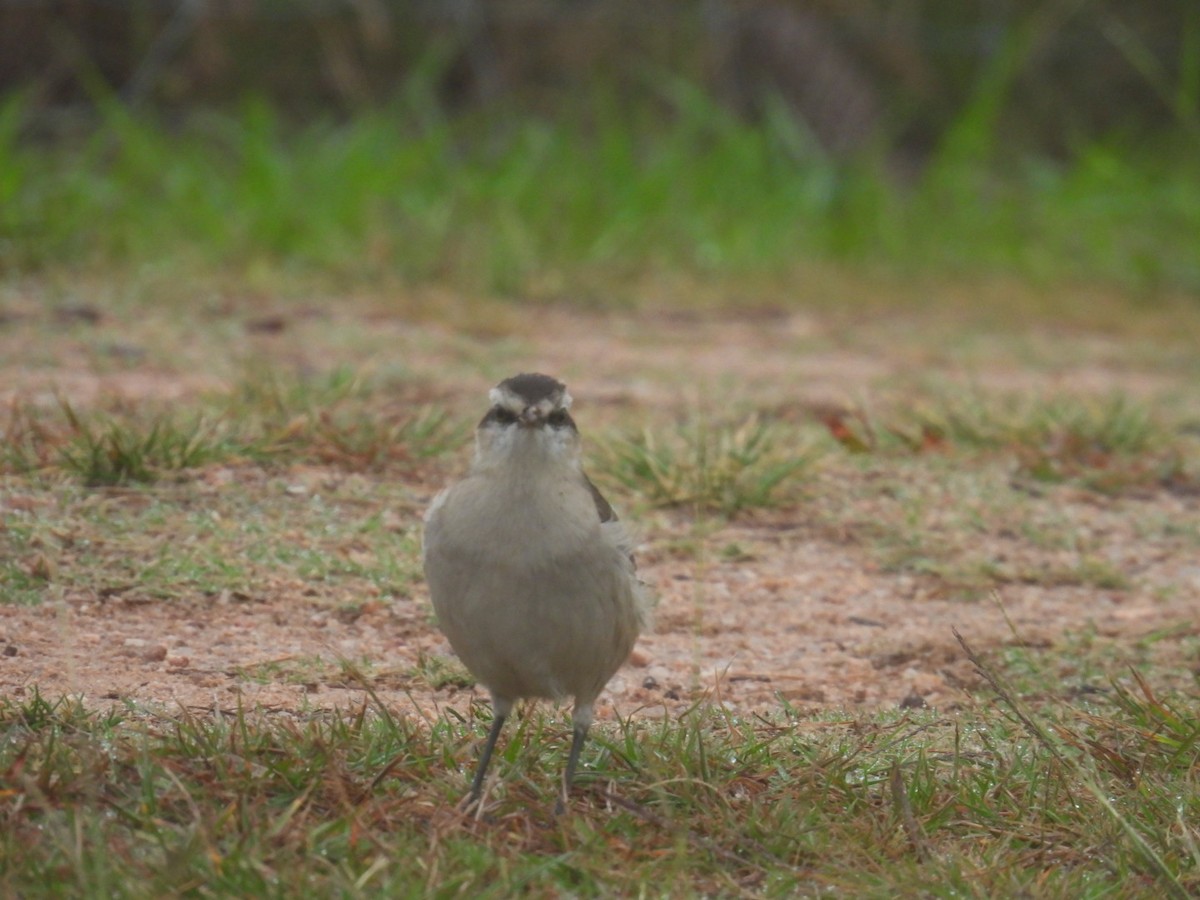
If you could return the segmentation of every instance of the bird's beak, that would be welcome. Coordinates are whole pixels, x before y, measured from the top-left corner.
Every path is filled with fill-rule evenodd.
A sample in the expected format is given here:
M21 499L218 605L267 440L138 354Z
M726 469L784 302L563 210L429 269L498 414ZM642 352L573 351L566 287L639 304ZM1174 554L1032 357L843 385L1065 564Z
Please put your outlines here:
M531 406L524 409L518 418L519 424L524 427L534 427L541 424L543 417L540 411L537 407Z

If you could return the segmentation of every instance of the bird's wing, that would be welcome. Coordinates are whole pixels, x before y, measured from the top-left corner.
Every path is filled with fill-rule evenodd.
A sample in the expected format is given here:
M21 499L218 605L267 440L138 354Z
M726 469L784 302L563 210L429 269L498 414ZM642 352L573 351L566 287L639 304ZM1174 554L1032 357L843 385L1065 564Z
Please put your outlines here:
M612 521L618 521L618 517L613 508L587 476L585 473L583 477L584 482L592 497L601 523L606 523Z
M612 528L616 529L618 543L625 551L633 572L637 571L637 565L630 536L621 524L615 511L609 503L588 477L584 473L583 480L593 499L602 526L612 522Z

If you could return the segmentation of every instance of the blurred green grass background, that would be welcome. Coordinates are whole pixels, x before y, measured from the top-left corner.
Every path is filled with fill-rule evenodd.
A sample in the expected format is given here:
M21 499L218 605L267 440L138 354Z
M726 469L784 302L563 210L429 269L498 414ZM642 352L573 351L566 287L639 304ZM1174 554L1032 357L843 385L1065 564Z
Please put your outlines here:
M235 112L205 114L176 129L131 113L110 97L100 103L100 125L82 140L46 146L20 140L25 103L10 96L0 112L0 261L9 273L171 264L190 270L285 270L328 274L360 284L393 277L503 294L563 292L575 276L616 280L661 272L730 277L767 273L785 280L811 261L872 267L899 274L1011 274L1039 281L1105 280L1145 295L1164 290L1200 291L1200 142L1161 152L1131 151L1116 140L1087 144L1066 159L1003 160L985 117L968 108L921 176L908 183L890 176L884 153L842 162L824 155L779 107L756 124L739 121L691 86L676 82L661 102L630 110L601 95L574 119L445 117L418 83L390 109L364 113L349 121L288 124L262 100L248 100Z
M275 275L322 276L349 287L398 281L506 296L573 297L584 284L606 288L657 276L736 282L751 276L798 290L813 264L876 272L890 278L1008 276L1041 285L1105 283L1140 298L1200 291L1200 18L1182 11L1175 58L1161 60L1110 22L1103 27L1119 49L1117 64L1136 71L1159 106L1154 133L1135 123L1086 128L1070 121L1065 83L1041 85L1062 106L1063 126L1050 138L1020 132L1011 101L1031 75L1035 44L1058 26L1027 10L1002 29L991 50L934 72L957 93L957 105L929 128L917 163L903 123L919 113L889 110L870 139L833 153L782 91L762 88L749 113L701 82L693 65L665 69L649 56L633 72L613 70L557 88L553 103L539 102L530 84L484 102L447 102L456 49L437 43L413 56L389 97L348 110L330 105L298 115L262 85L244 84L230 102L175 108L132 101L95 67L79 66L89 114L68 128L46 128L42 88L9 91L0 103L0 271L10 274L156 269L257 278ZM937 21L934 9L909 17Z

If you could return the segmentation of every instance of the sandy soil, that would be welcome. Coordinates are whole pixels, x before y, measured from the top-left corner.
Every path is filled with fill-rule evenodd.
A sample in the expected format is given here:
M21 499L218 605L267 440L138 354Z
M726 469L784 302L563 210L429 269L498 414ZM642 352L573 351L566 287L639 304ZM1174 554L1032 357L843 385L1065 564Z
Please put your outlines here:
M953 627L982 649L1018 643L1049 648L1083 630L1126 646L1149 634L1196 635L1200 628L1200 561L1171 547L1133 546L1115 564L1135 575L1121 588L1017 582L1004 585L995 598L965 601L938 589L935 579L880 566L859 535L821 528L800 511L752 514L706 536L712 547L737 546L737 554L680 555L668 550L691 527L684 517L663 513L642 524L641 574L659 596L655 630L641 638L631 660L611 682L597 714L654 717L677 713L702 698L748 712L776 708L781 698L799 708L953 707L977 681L951 633ZM750 321L731 319L583 319L548 311L497 351L491 341L381 316L365 325L379 345L367 357L391 353L465 413L475 408L494 378L521 369L550 371L569 380L585 434L590 422L614 423L632 412L677 409L718 390L781 412L848 404L911 379L936 377L1006 390L1113 391L1150 398L1180 388L1168 371L1140 365L1104 337L1031 336L1019 352L989 348L984 335L967 357L925 339L894 339L904 326L878 322L849 341L809 316L789 315ZM283 580L251 591L147 603L116 590L72 592L36 607L0 606L0 694L11 697L82 695L90 703L229 709L240 703L282 710L349 708L367 696L346 660L372 660L368 681L379 698L394 708L431 715L444 706L466 707L479 693L450 684L433 690L413 672L451 653L431 622L423 588L410 597L372 600L348 612L308 595L304 582ZM35 366L15 352L20 329L9 327L5 336L20 364L0 367L7 395L44 396L53 388L84 404L97 396L179 397L223 383L222 367L98 366L95 355L61 355ZM351 341L343 351L321 335L338 331L321 318L289 324L280 334L240 337L251 356L261 348L294 364L320 366L342 351L348 360L363 351ZM1200 516L1197 498L1166 493L1137 501L1194 528ZM7 520L37 514L36 505L14 488L0 492L0 514ZM1079 500L1100 527L1124 528L1122 505ZM430 497L438 485L415 484L417 499Z

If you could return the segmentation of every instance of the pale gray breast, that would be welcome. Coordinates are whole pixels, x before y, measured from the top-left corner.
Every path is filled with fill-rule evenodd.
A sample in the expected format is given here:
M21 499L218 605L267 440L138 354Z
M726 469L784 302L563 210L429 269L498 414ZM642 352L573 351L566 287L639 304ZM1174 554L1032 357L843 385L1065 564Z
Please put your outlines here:
M544 482L537 497L505 490L480 478L467 478L431 507L426 524L425 558L430 593L443 630L466 665L485 685L502 696L595 696L626 658L643 623L645 606L633 568L629 538L613 514L605 522L590 481L577 477Z

